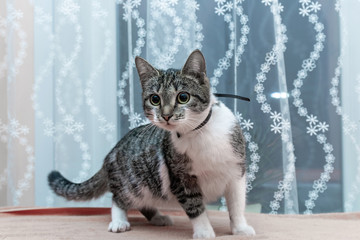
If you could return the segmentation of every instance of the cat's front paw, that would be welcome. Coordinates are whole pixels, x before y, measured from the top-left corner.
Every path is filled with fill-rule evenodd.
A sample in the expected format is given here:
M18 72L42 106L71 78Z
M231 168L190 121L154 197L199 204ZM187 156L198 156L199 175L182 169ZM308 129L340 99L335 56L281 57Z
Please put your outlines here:
M213 230L214 229L202 229L204 230L199 230L194 232L193 237L194 239L211 238L215 238L215 234Z
M173 225L173 222L169 216L163 215L155 215L150 221L151 224L158 226L169 226Z
M232 231L233 235L237 235L254 236L256 234L254 228L252 226L245 224L247 225L242 225L235 227L232 228Z
M114 221L110 222L110 223L108 227L108 231L110 232L114 232L115 233L129 231L130 229L130 223L127 221Z

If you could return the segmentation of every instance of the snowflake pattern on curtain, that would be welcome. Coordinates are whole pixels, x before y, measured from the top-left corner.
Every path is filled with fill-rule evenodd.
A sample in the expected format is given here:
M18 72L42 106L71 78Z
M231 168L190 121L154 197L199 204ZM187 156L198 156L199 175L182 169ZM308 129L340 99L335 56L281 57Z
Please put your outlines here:
M6 49L0 63L0 78L2 82L3 78L7 83L7 91L11 92L15 91L15 87L16 79L23 67L28 50L28 38L22 22L24 15L23 11L12 4L6 4L6 16L4 17L0 16L0 37L5 39L5 45L4 49ZM24 152L27 158L22 161L25 167L25 171L16 180L16 182L10 183L15 187L9 191L12 193L12 200L11 204L18 205L20 200L23 196L25 191L29 190L31 186L31 181L33 178L35 159L33 147L27 136L33 129L31 129L26 125L21 124L19 120L15 117L15 113L12 109L7 111L8 118L4 120L0 118L0 143L5 144L10 151L15 150L14 146L18 143L21 148L20 150ZM8 167L0 170L0 191L6 183L10 181L9 176L11 177L11 165L8 165ZM18 44L13 52L9 51L12 48L16 47L7 41L10 36L16 40Z
M138 78L134 64L134 56L141 56L148 60L156 67L164 69L183 63L185 56L195 49L201 49L207 60L207 72L213 92L224 91L239 94L248 94L252 101L248 105L224 100L233 111L243 131L246 143L248 161L246 190L250 200L260 201L265 212L276 213L300 213L310 214L321 211L322 199L332 192L335 184L339 184L340 164L344 162L341 143L333 135L339 133L352 144L351 148L356 154L356 174L344 198L344 204L335 209L354 210L360 194L360 163L359 124L358 119L346 111L342 92L350 34L348 18L344 14L344 0L300 0L296 1L272 0L216 0L212 1L194 0L116 0L102 1L64 0L44 2L37 0L26 2L32 7L36 42L41 42L46 50L34 49L36 59L31 99L37 128L30 126L10 110L13 106L11 100L5 115L0 115L0 142L7 151L11 151L11 143L16 142L27 157L22 162L26 169L16 181L15 188L11 190L13 204L17 204L32 187L36 170L35 163L46 162L42 157L36 158L30 135L35 132L35 137L51 143L54 148L49 150L54 158L52 167L67 170L73 181L83 181L95 172L101 158L125 132L149 122L143 115L138 93ZM13 93L24 63L32 60L30 40L22 20L30 14L17 5L6 2L5 15L0 14L0 39L5 42L6 51L0 57L0 79L7 83L7 95ZM309 88L319 88L318 81L325 85L321 95L331 108L321 111L308 100ZM315 171L304 179L301 171L305 164L300 162L307 153L309 158L317 157L316 163L308 163ZM12 169L7 165L0 172L0 191L7 188ZM327 11L338 16L342 25L329 32ZM46 189L39 198L44 198L48 205L63 204ZM360 102L360 73L350 79L356 84L352 89ZM318 72L324 72L328 67L332 73L331 79L318 79ZM335 63L330 47L331 41L338 42L339 49L334 49L334 54L340 51ZM308 153L302 152L300 137L313 149ZM304 36L295 36L294 22ZM71 162L60 158L76 159L76 166L72 170ZM226 202L222 197L220 209L226 211ZM355 7L359 7L360 0L351 0ZM15 37L16 43L8 37L9 32ZM299 59L289 60L295 54ZM271 93L277 93L279 97L273 97ZM16 46L16 51L12 52L12 46Z
M334 76L331 80L331 86L332 86L329 90L331 97L331 102L334 107L337 114L342 117L343 127L343 131L345 134L345 136L349 138L357 154L356 153L357 164L356 169L359 176L360 174L360 143L356 137L356 133L359 128L359 124L348 115L349 114L344 113L341 103L341 99L339 96L340 89L339 91L342 70L344 63L345 53L348 49L347 39L349 39L348 34L348 29L343 28L341 32L343 38L342 45L340 52L340 56L338 57L337 66L334 72ZM344 210L347 212L352 211L354 206L354 202L359 194L360 192L360 177L356 177L355 181L351 185L351 189L345 202L344 206ZM342 11L342 7L343 1L337 0L335 4L335 10L339 13L339 18L343 21L345 26L347 25L346 18L344 18ZM360 73L356 78L356 85L354 89L357 95L360 96ZM358 102L360 102L360 97L357 98Z

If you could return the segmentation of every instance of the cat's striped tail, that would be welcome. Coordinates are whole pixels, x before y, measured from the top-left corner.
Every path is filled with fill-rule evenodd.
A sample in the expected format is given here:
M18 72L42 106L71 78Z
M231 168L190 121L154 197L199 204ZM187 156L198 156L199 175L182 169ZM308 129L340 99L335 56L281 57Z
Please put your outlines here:
M86 181L79 183L74 183L70 181L65 178L57 171L52 171L48 176L48 182L50 187L56 194L65 198L68 200L83 201L94 199L99 197L108 191L107 174L103 167L95 175Z

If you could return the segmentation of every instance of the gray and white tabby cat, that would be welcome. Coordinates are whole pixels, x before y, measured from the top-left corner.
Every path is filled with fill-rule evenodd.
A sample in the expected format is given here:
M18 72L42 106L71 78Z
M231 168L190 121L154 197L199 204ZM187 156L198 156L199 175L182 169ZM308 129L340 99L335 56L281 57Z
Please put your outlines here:
M171 225L173 221L167 216L161 215L156 207L168 204L175 203L182 207L190 219L193 226L193 238L207 238L216 237L205 210L205 204L225 195L230 217L232 234L255 235L254 229L247 224L244 214L246 196L245 157L245 142L239 124L231 111L211 93L209 80L206 75L205 59L199 50L195 50L189 57L181 70L169 69L165 71L156 69L143 59L137 56L135 60L143 91L142 95L145 114L152 123L134 129L121 139L105 158L102 168L90 179L81 183L73 183L64 178L58 171L51 172L48 178L50 186L56 194L64 197L69 200L83 201L96 198L108 191L113 192L113 202L111 212L112 221L107 229L112 232L123 232L131 229L127 217L127 209L136 208L154 225Z

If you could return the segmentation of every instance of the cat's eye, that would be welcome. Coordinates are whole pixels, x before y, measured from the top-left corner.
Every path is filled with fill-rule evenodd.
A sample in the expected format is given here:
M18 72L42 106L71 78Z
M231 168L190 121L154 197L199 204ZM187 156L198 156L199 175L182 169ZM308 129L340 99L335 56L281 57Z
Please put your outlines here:
M190 100L190 96L189 93L185 92L180 92L182 93L179 93L177 97L177 101L181 104L185 104Z
M161 100L159 96L155 94L154 94L150 96L150 103L155 106L161 105L160 104Z

